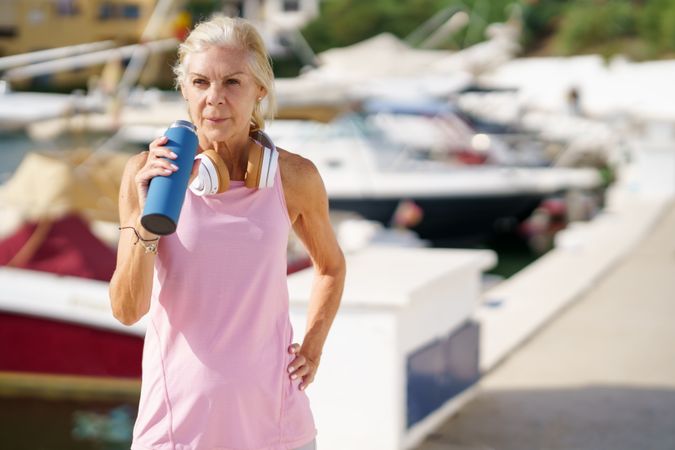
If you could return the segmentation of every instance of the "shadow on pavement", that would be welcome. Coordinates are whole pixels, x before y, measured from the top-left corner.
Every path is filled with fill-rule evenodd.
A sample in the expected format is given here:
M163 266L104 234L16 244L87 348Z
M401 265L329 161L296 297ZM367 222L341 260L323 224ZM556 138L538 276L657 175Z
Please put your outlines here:
M576 389L484 391L456 415L436 430L417 450L563 450L675 450L675 389L665 389L616 386L591 386Z

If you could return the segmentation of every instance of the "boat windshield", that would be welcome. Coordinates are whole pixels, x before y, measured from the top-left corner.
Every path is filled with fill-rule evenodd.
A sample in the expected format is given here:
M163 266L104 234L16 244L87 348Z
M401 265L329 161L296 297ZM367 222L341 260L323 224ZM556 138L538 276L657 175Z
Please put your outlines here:
M419 153L409 146L390 138L382 128L376 126L372 121L372 116L365 114L349 114L334 123L336 127L330 127L340 133L348 133L363 143L370 155L373 162L379 171L427 170L441 169L438 163L421 157Z

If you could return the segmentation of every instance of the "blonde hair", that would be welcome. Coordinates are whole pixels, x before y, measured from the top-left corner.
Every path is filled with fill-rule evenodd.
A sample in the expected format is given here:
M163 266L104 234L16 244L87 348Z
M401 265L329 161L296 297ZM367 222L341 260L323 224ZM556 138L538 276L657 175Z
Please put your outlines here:
M187 58L190 54L203 51L212 46L220 46L237 48L247 51L249 55L249 67L256 82L266 90L267 108L263 109L262 102L257 102L251 119L251 131L265 128L265 116L272 117L276 107L276 98L274 88L274 76L270 59L261 36L252 24L244 19L228 17L223 15L215 15L209 20L199 23L190 33L184 42L179 45L178 52L178 62L173 68L177 89L186 77L187 67Z

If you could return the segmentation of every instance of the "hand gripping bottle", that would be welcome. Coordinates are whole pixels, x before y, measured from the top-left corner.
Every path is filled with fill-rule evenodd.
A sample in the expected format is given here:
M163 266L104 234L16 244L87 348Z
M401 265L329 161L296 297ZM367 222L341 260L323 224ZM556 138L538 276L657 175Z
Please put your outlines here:
M164 147L174 152L178 157L171 161L178 166L178 170L168 176L156 176L150 180L146 201L141 219L141 223L146 230L158 235L167 235L175 232L187 188L198 144L195 125L186 120L176 120L167 130L164 135L169 139Z

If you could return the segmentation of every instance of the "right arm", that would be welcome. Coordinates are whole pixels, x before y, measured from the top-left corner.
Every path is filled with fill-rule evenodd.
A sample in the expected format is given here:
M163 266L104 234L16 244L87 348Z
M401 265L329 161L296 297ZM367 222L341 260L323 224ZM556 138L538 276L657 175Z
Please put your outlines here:
M154 263L156 256L152 253L146 253L144 247L139 244L133 245L137 237L132 229L122 229L118 245L116 267L109 286L109 293L113 315L117 320L126 325L132 325L149 311L152 288ZM168 151L160 146L165 143L164 138L159 138L150 145L150 151L143 152L130 158L125 167L120 188L119 203L120 227L130 226L135 228L144 240L158 237L143 228L140 222L150 179L156 176L166 176L171 174L165 170L174 171L169 162L158 157L165 156L171 158Z

